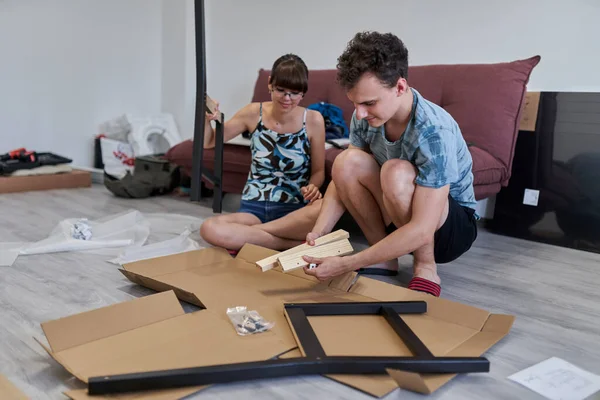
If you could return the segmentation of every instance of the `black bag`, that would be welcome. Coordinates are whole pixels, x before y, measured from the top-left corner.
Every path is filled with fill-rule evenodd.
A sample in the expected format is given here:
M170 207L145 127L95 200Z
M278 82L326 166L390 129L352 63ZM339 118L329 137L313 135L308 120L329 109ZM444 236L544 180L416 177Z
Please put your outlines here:
M133 174L127 172L126 176L120 180L104 172L104 183L108 190L118 197L129 198L144 198L152 196L165 194L170 192L179 185L180 176L178 167L159 155L144 156L136 157L134 161L134 170Z

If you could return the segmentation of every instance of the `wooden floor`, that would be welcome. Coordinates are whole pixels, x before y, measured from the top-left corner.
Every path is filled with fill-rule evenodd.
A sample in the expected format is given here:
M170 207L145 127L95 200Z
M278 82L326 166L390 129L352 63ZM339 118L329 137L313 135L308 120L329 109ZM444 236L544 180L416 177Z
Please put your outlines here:
M509 375L550 357L557 356L591 372L600 374L600 255L545 245L481 232L472 250L452 264L439 267L443 283L443 297L473 305L495 312L515 314L517 318L511 333L485 355L491 360L491 373L460 376L429 397L433 399L540 399L538 395L506 379ZM14 266L0 268L0 372L33 399L63 399L62 391L84 387L45 353L33 338L44 338L39 323L142 296L151 292L128 282L104 256L78 253L20 256ZM136 200L116 199L102 187L85 189L0 195L0 242L35 241L46 237L59 220L76 217L98 218L130 209L136 209L144 213L169 213L188 214L203 218L213 215L209 207L170 197ZM367 399L371 397L323 377L303 377L213 386L193 397L205 399L235 399L239 398L284 399L326 398L331 399ZM403 257L400 277L386 280L405 286L410 276L410 258ZM423 396L397 389L386 399L419 399ZM152 233L149 242L173 237Z

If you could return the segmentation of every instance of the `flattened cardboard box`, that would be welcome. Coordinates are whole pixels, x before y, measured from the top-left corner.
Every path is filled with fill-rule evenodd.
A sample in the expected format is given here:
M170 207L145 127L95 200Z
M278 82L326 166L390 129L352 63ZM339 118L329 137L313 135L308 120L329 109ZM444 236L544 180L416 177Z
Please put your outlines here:
M0 194L33 191L88 187L92 184L90 172L75 169L69 172L44 175L18 176L0 176Z
M277 252L247 244L234 260L224 249L212 248L136 262L124 266L122 273L131 281L163 293L42 324L50 346L48 353L74 375L86 383L88 377L177 368L265 360L290 351L298 346L283 313L284 302L400 301L423 300L429 304L425 315L406 315L402 317L435 356L479 356L507 334L514 320L512 316L491 314L485 310L433 297L396 286L350 273L324 284L304 274L302 270L285 273L275 270L263 272L253 263ZM383 318L376 316L329 316L308 318L326 352L330 356L412 356L410 352ZM401 371L389 371L390 376L329 376L333 379L375 396L382 396L399 387L428 394L449 381L454 375L405 373ZM243 337L237 335L225 313L226 309L235 306L245 306L258 311L268 320L276 322L274 328L269 332ZM185 315L175 296L207 309ZM117 397L123 400L144 398L163 399L179 398L184 392L163 391L162 397ZM88 398L84 392L70 393L72 399ZM202 388L188 388L187 395ZM378 340L363 340L366 336ZM159 395L154 391L147 396Z

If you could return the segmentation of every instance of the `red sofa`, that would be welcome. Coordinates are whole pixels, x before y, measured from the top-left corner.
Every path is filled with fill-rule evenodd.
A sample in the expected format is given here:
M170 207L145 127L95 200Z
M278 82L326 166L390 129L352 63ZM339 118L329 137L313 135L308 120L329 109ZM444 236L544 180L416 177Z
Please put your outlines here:
M426 98L447 110L457 121L468 144L473 160L474 185L476 199L480 200L495 194L509 182L515 145L526 88L532 70L540 61L539 55L527 59L495 64L469 64L414 66L409 68L408 82ZM345 119L349 126L354 107L335 80L336 70L311 70L309 74L309 90L300 104L304 106L323 101L342 107ZM241 193L248 175L251 159L249 148L244 146L225 144L223 162L223 192ZM191 174L192 158L192 142L188 140L171 148L165 156L172 162L182 166L184 171ZM251 101L270 101L267 85L269 70L260 69ZM330 173L334 159L342 150L333 148L326 151L326 185L329 181ZM212 170L214 163L214 149L204 151L204 168Z

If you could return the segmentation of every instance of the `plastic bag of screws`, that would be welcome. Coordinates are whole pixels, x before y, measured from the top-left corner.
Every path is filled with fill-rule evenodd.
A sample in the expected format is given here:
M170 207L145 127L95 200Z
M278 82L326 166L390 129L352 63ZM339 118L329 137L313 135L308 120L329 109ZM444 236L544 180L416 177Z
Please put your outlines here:
M246 307L242 306L228 308L226 312L234 327L238 335L244 336L264 332L269 330L274 326L274 322L269 322L264 320L257 311L254 310L248 311Z

